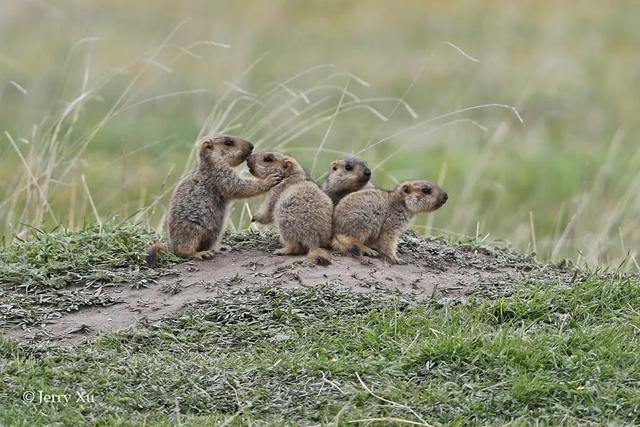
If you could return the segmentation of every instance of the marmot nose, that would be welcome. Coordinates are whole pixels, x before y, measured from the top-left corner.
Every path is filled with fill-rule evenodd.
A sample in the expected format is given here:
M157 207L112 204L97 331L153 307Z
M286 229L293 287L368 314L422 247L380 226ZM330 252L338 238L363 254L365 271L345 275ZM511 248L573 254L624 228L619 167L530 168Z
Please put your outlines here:
M443 203L447 201L448 199L448 194L445 192L442 197Z
M364 175L368 177L372 176L371 175L371 170L368 168L367 167L364 171Z
M254 149L254 145L253 144L249 142L248 144L249 146L249 151L252 151Z

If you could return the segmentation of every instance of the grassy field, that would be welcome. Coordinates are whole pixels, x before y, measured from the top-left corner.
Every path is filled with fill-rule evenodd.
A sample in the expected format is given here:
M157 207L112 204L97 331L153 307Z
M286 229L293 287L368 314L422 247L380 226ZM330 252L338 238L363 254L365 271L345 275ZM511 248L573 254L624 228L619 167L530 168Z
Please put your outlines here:
M313 424L373 419L399 420L455 425L516 423L577 424L634 424L639 421L640 397L638 390L638 315L628 312L628 302L640 303L639 284L617 279L607 284L595 279L571 290L522 288L515 296L452 307L415 305L403 300L365 297L324 289L297 291L266 289L197 305L179 317L131 331L102 337L97 343L77 349L41 352L16 348L12 343L1 343L0 354L6 361L1 370L4 378L9 378L1 393L5 409L0 417L5 425L17 425L22 420L79 424L89 419L105 424L175 422L176 418L186 425L202 425L229 420L233 426L261 421ZM80 389L96 399L92 402L63 405L24 404L19 397L27 390L42 390L44 394L71 394Z
M0 1L0 343L0 425L485 425L640 425L640 285L638 253L640 246L640 169L638 79L640 74L638 2L401 1L395 2L306 0L186 2L156 1ZM353 293L320 279L305 285L298 275L265 277L271 286L240 286L233 277L211 277L217 291L173 314L117 332L90 335L84 328L64 333L100 337L69 348L47 339L45 327L72 313L88 316L82 309L125 308L114 289L153 288L178 260L166 253L157 271L143 266L144 249L161 238L163 216L172 187L192 164L192 146L202 136L220 132L237 134L253 141L259 150L276 149L297 156L312 177L321 180L332 159L355 154L370 163L375 184L388 189L405 179L426 178L439 181L451 196L445 208L418 219L413 228L419 234L440 236L438 246L402 240L401 253L425 278L460 272L462 259L478 285L465 297L450 297L441 289L425 299L377 286ZM260 251L266 257L278 245L272 232L228 234L230 249ZM234 204L229 231L248 229L259 199ZM37 332L34 340L8 338L18 328ZM479 272L487 270L510 279L484 283ZM377 260L358 266L387 273L390 267ZM183 275L166 292L185 292L187 275ZM67 395L71 402L40 402L40 398ZM281 277L299 280L296 288Z
M636 425L640 423L639 265L640 161L637 90L640 71L638 2L484 2L256 1L176 2L0 1L0 236L0 333L19 325L33 330L81 308L122 307L104 288L153 286L163 271L143 267L144 248L159 239L164 211L173 185L192 164L192 145L201 136L224 131L251 139L260 150L277 149L296 155L313 178L321 179L332 159L354 154L370 162L376 185L390 188L403 179L428 178L441 182L451 197L445 208L416 222L415 232L466 243L438 254L401 248L432 263L463 251L483 253L487 244L511 247L549 263L568 258L582 266L539 264L527 256L496 249L501 271L512 278L459 300L438 294L423 300L381 289L353 293L320 281L309 286L226 287L221 295L203 300L178 313L72 347L0 337L0 425L262 425ZM246 229L259 200L234 205L230 229ZM263 242L254 234L255 245L271 251L276 243L273 235ZM70 402L40 402L41 397L69 395ZM178 261L166 254L164 268Z
M331 159L354 153L370 162L376 184L387 188L412 177L439 180L452 197L444 210L415 223L419 233L508 241L523 251L535 251L540 259L555 260L565 257L592 265L603 263L638 270L637 249L640 245L640 203L634 195L640 190L638 131L639 103L634 95L640 68L637 2L505 2L440 2L406 1L392 7L381 3L305 1L187 3L114 1L107 4L80 1L44 2L2 2L0 34L0 234L27 236L26 224L47 229L60 224L76 229L117 216L159 229L170 190L189 165L192 143L201 135L225 131L250 138L262 149L281 149L299 157L311 175L320 179ZM248 214L257 201L235 205L232 227L248 228ZM524 122L507 106L516 108Z
M230 287L220 295L198 302L175 316L139 324L135 329L101 335L96 341L71 347L43 346L44 342L24 344L0 337L0 409L0 425L82 424L119 425L500 425L636 425L640 422L639 277L618 273L579 271L569 276L521 257L530 272L486 295L478 292L462 303L441 298L419 299L378 289L368 293L345 292L333 284L291 289L279 286L247 288ZM48 234L24 243L15 241L0 253L0 314L3 321L35 325L44 321L41 313L56 307L73 310L73 305L111 304L98 298L91 301L63 301L77 283L88 287L126 279L132 286L144 278L153 279L158 272L140 268L142 249L156 237L135 226L112 227ZM274 235L264 242L254 240L254 244L272 246ZM68 395L69 402L41 400L47 399Z

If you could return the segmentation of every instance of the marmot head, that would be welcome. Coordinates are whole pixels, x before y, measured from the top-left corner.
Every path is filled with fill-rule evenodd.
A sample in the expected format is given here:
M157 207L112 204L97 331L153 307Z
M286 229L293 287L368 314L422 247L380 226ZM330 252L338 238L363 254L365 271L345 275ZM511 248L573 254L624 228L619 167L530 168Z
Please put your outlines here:
M247 159L250 155L254 146L249 142L237 137L226 135L218 135L218 136L207 138L201 141L199 156L201 162L208 162L216 158L222 158L229 165L233 167L237 166Z
M331 163L331 168L325 184L325 188L338 188L342 191L356 191L361 189L369 182L371 175L371 171L365 162L356 158L349 158L342 160L336 160Z
M258 178L265 178L270 175L278 174L285 178L295 175L305 176L305 172L301 166L293 157L277 152L263 152L251 155L247 160L248 167L251 174Z
M416 181L407 181L400 184L396 190L403 200L405 205L409 211L415 214L422 212L429 212L437 210L445 204L448 199L448 195L443 189L433 182L425 180L418 180Z

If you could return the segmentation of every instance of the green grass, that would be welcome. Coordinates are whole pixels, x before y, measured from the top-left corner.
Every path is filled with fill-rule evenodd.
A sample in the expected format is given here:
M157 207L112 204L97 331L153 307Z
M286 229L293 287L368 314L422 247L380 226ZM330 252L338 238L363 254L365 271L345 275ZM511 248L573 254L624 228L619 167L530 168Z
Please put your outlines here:
M278 148L296 156L317 179L334 158L357 152L373 167L376 186L391 187L403 179L426 178L440 181L451 196L446 208L416 221L416 232L472 241L474 251L480 243L507 241L520 251L554 262L567 257L598 272L583 272L570 281L542 274L459 304L408 301L388 294L354 295L323 287L291 291L271 288L235 293L193 306L178 317L100 338L97 342L65 350L0 340L0 425L29 425L49 423L115 425L164 424L339 423L379 417L381 424L404 421L454 425L497 424L639 424L639 277L623 273L638 270L640 204L633 198L640 190L638 104L632 93L640 71L638 5L631 1L573 4L557 2L427 2L411 0L394 9L367 2L154 2L144 1L99 6L75 0L66 0L52 5L12 2L0 18L0 233L4 238L0 261L0 315L3 325L36 324L79 307L114 303L95 290L119 281L142 287L161 273L141 267L144 247L156 240L171 189L188 166L192 144L202 134L226 130L252 139L260 150ZM39 405L22 402L24 391L52 393L92 392L94 404ZM525 121L521 125L508 108L477 109L412 128L418 123L465 107L500 102L516 107ZM259 199L234 205L231 229L246 229ZM273 245L272 235L230 236L236 245ZM363 100L361 110L348 110L348 90ZM116 215L143 226L113 225L105 220ZM397 100L376 101L378 97L403 98L418 115L417 119ZM250 101L229 82L259 100ZM602 273L602 264L621 268ZM198 44L202 39L231 45ZM446 41L481 61L471 60ZM177 261L166 255L164 267ZM69 291L86 286L85 294Z
M495 269L516 266L527 275L490 292L480 291L463 303L436 298L420 300L380 291L364 294L350 293L325 284L294 290L272 287L238 290L226 287L221 294L190 306L175 317L141 324L131 330L103 335L93 342L68 348L53 347L39 340L25 344L0 338L0 375L4 380L0 395L0 424L14 425L94 423L98 425L181 424L187 425L269 423L349 425L349 421L379 419L381 423L421 422L438 425L517 424L635 424L640 422L639 361L640 276L606 271L561 272L535 263L532 258L466 241L459 247L495 258ZM123 279L121 286L145 285L161 272L142 268L144 248L159 237L139 226L107 224L77 232L61 229L46 233L36 229L28 241L12 240L0 253L2 324L38 324L67 310L112 303L92 291ZM240 249L277 247L273 233L227 234L225 243ZM447 255L433 253L414 236L407 236L399 245L403 254L427 259ZM39 395L70 395L68 403L38 403ZM89 299L71 291L79 287L89 289ZM25 392L35 392L35 404L23 401ZM76 402L76 392L93 398L89 402ZM176 259L166 255L163 266L170 266Z
M556 424L637 424L640 420L638 312L634 309L640 305L640 280L636 277L612 275L605 278L594 276L569 288L552 282L518 284L513 295L490 301L475 298L463 304L419 303L384 294L358 295L323 287L295 290L271 288L233 292L224 297L197 304L176 318L145 325L131 331L102 336L96 343L69 349L39 349L2 341L0 373L6 382L0 394L4 408L0 419L6 424L49 422L80 423L90 420L101 425L162 422L198 425L232 419L233 425L261 421L313 424L373 418L400 419L452 425L499 424L506 422ZM32 390L50 394L74 394L78 389L95 396L94 404L29 404L22 401L22 393Z
M0 252L0 282L4 286L29 288L40 287L45 289L56 288L77 284L132 282L150 273L140 271L140 267L144 264L145 248L158 241L162 237L139 226L127 224L120 225L91 226L79 232L64 229L47 231L34 229L27 240L15 239Z
M0 253L0 320L2 324L37 324L64 312L85 306L113 304L115 298L101 294L100 287L126 283L130 286L144 286L158 277L163 270L146 269L144 260L145 250L151 244L158 241L161 237L140 226L128 224L107 224L103 226L90 226L81 231L74 232L63 228L45 231L33 228L27 240L14 239L3 247ZM177 262L177 257L163 252L161 259L161 268ZM78 287L83 288L88 292L78 292Z

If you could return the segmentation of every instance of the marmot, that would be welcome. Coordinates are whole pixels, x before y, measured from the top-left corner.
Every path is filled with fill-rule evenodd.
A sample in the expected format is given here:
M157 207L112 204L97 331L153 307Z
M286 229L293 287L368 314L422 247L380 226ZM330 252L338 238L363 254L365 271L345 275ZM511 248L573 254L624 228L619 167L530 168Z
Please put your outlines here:
M253 154L247 161L250 172L256 177L261 178L277 173L281 174L283 180L270 190L265 201L258 212L253 216L252 220L262 224L268 224L274 222L277 226L283 247L274 253L278 255L298 255L306 252L309 260L322 266L330 264L330 252L326 249L331 245L333 203L328 195L324 193L316 183L307 179L305 172L301 166L294 158L280 153L270 152Z
M241 164L252 153L253 145L249 142L234 136L221 135L200 141L198 158L196 168L180 181L172 194L165 224L168 234L169 248L179 257L202 259L213 257L212 248L217 244L223 232L230 200L254 196L267 191L281 180L279 175L265 174L263 180L241 179L232 168ZM146 260L149 266L156 266L158 252L166 249L165 245L155 244L148 249Z
M342 199L335 208L333 218L333 228L335 235L332 245L343 254L357 256L362 255L377 256L379 252L394 263L404 263L396 255L397 241L401 233L406 230L415 215L422 212L430 212L438 209L444 205L448 199L447 193L435 183L424 180L402 182L395 190L389 191L378 189L366 189L350 194Z
M365 161L355 158L350 158L342 160L336 160L331 163L331 168L322 188L332 200L335 206L344 196L361 189L367 185L371 177L371 171Z

